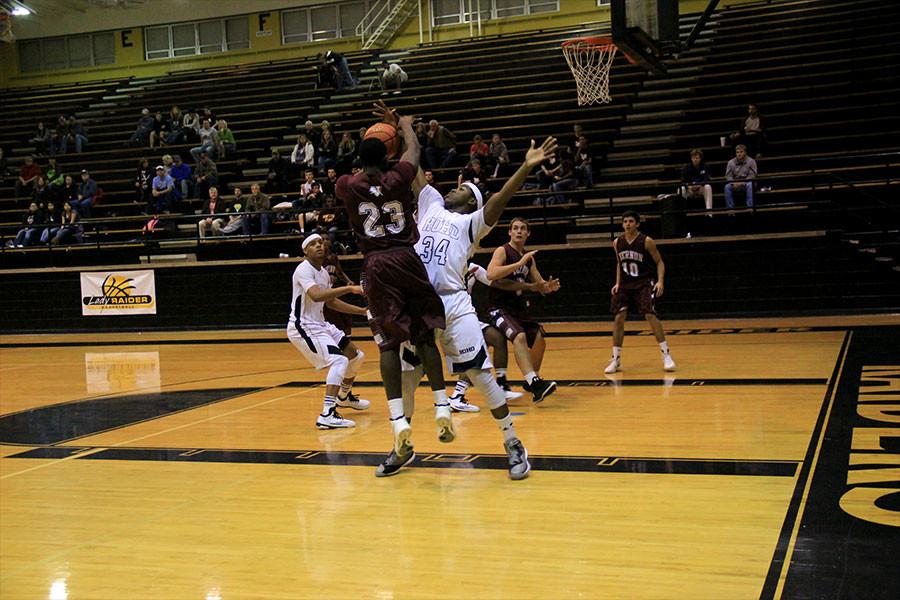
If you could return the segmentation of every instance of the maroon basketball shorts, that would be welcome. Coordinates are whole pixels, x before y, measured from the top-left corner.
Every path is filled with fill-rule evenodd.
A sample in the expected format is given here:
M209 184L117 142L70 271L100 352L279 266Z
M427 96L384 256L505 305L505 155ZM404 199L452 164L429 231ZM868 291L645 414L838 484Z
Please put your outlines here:
M352 315L334 310L326 305L323 312L325 320L333 324L347 336L350 337L352 330Z
M443 304L431 284L426 271L419 257L411 247L400 246L368 253L364 260L361 282L368 304L369 324L376 342L382 351L398 349L403 341L418 341L427 331L445 328L446 324Z
M620 285L618 292L612 295L610 309L612 314L617 314L622 311L626 310L630 310L641 315L656 314L655 305L655 295L653 291L653 282L650 281L638 287L632 287L624 288Z
M513 315L500 308L489 310L490 323L504 334L508 340L513 341L520 333L525 333L528 347L531 348L535 343L538 333L545 336L545 332L540 323L529 318L519 315Z

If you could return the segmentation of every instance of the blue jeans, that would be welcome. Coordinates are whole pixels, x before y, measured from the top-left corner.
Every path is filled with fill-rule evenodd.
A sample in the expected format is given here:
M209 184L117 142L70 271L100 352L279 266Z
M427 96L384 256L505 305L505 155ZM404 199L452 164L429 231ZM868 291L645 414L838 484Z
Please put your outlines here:
M37 234L38 230L39 229L32 227L28 228L23 228L18 232L15 240L15 244L19 246L27 246L31 245L33 240Z
M243 233L245 235L251 235L251 222L256 220L257 215L259 217L260 227L259 233L262 235L267 235L269 231L269 227L271 219L271 214L267 212L262 212L258 213L253 213L245 215L242 223Z
M70 200L69 203L79 214L82 218L89 218L93 199L92 197L88 197L81 200Z
M87 143L88 139L84 136L80 134L74 134L75 144L75 153L81 153L83 145ZM67 151L68 143L68 137L63 137L60 146L60 153L64 155Z
M196 162L200 162L200 157L203 152L207 152L211 157L215 148L214 144L206 144L191 149L190 152Z
M730 209L735 207L733 195L734 195L734 183L730 182L725 185L724 191L726 207ZM752 181L738 182L740 183L744 183L743 189L745 193L746 207L754 207L753 198L753 185Z
M42 244L47 244L56 234L60 228L58 227L48 227L42 232L40 240Z

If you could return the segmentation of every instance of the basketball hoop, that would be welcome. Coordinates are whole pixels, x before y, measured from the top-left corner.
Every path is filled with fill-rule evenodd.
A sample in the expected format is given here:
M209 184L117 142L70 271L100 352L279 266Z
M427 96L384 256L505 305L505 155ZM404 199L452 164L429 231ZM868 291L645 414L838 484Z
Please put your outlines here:
M576 81L578 100L578 105L585 105L597 103L609 103L612 99L609 93L609 76L617 48L610 37L587 37L567 41L562 44L562 49L568 65Z

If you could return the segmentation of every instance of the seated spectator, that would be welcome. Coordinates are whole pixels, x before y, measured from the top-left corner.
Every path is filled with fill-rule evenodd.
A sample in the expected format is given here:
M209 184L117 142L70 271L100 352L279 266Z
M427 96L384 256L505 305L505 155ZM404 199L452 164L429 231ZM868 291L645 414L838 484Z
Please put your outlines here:
M165 138L167 137L168 133L166 130L166 123L161 112L157 110L153 115L153 121L149 135L149 148L161 147Z
M337 156L337 145L329 128L323 129L322 136L317 153L318 157L317 161L320 172L324 172L330 167L334 167Z
M164 219L159 215L154 214L148 221L142 229L141 235L144 242L156 246L155 242L161 239L170 237L177 229L177 223L170 219Z
M81 243L83 238L83 229L80 223L80 216L77 210L74 210L70 204L64 204L62 213L60 217L60 225L56 232L50 239L50 245L57 245L67 243L71 240Z
M342 91L344 87L355 88L359 81L354 77L349 68L346 58L342 55L329 49L324 56L324 64L333 67L337 74L335 85L336 91Z
M60 228L60 211L53 200L49 200L46 205L44 212L45 217L44 228L40 236L40 242L43 244L49 244Z
M201 124L200 117L195 109L189 109L187 113L184 116L182 123L182 134L180 143L192 143L199 140L199 131Z
M335 191L338 175L335 168L329 168L325 179L321 182L322 192L325 197L335 197Z
M171 169L174 164L174 160L171 154L164 154L161 158L162 163L165 168L166 174L169 174Z
M207 152L202 152L200 156L194 172L194 189L195 197L199 199L205 199L208 195L208 191L210 187L218 183L218 174L216 164L212 161Z
M225 120L221 119L216 122L216 126L220 145L219 153L220 159L223 159L234 154L236 147L236 140L232 131Z
M170 158L171 165L167 167L168 174L172 176L175 186L175 200L181 200L191 197L191 190L193 183L193 174L189 165L183 162L181 156L177 154ZM166 166L166 159L163 157L164 166Z
M211 124L215 124L218 120L213 112L208 106L203 106L198 112L199 117L200 121L208 120Z
M741 144L735 148L736 155L728 162L725 175L727 182L724 187L726 206L730 209L734 208L734 201L733 196L735 191L745 193L746 207L753 207L753 181L757 175L757 165L754 159L747 156L746 147Z
M488 161L485 167L490 172L492 177L504 176L509 172L509 156L507 147L501 138L500 134L494 133L492 136L492 140L488 150Z
M680 194L686 199L703 198L707 210L712 210L713 199L712 188L710 182L709 170L703 159L703 152L699 149L693 149L690 153L690 162L681 170L681 181Z
M184 143L184 116L178 105L173 105L169 113L166 118L166 136L164 140L167 145L172 145Z
M593 187L593 157L586 137L582 135L578 139L573 156L576 174L588 189Z
M321 140L321 134L316 128L314 124L311 120L306 120L304 124L304 129L301 133L305 135L308 141L312 143L315 148Z
M272 149L271 158L268 163L267 178L265 186L266 193L281 193L287 190L289 179L289 165L287 161L282 158L280 152L276 149ZM307 165L314 169L314 165Z
M244 208L246 213L242 225L244 235L250 235L252 227L259 223L259 233L262 235L268 235L271 218L271 205L269 197L265 194L261 192L259 184L255 183L251 185L251 193L247 200L247 204Z
M46 206L48 201L52 201L54 195L50 187L47 183L45 176L41 175L36 180L33 195L33 201L38 204L39 208L44 209Z
M73 202L77 202L78 196L78 186L71 175L66 175L64 178L64 183L58 190L56 198L60 206L64 206Z
M151 214L156 215L170 212L174 202L173 198L175 186L172 176L166 173L164 165L158 165L155 170L156 174L151 183L151 196L148 211Z
M231 212L228 216L228 221L221 227L220 235L230 235L244 231L243 230L244 215L242 213L245 209L244 205L245 201L240 187L235 187L233 191L233 198L231 201Z
M584 135L583 130L583 126L579 123L575 123L573 126L572 138L565 143L560 145L560 153L562 158L567 157L573 157L577 151L578 140Z
M315 183L314 171L308 168L304 173L304 180L300 186L300 193L301 197L305 196L311 192L312 188L312 184Z
M60 187L64 182L64 175L58 165L56 157L50 157L48 160L48 166L45 174L46 184L52 188Z
M149 109L145 108L141 110L141 116L138 121L135 131L126 143L131 146L146 146L149 142L150 133L154 127L155 119L154 115L151 115Z
M66 154L70 142L74 143L74 148L76 153L81 153L84 147L89 141L86 135L84 126L76 117L75 115L71 115L68 119L67 126L67 135L61 139L61 143L60 154Z
M37 121L36 129L29 141L31 143L35 143L35 154L41 155L54 154L56 149L51 150L51 140L52 134L50 130L44 126L43 121Z
M200 139L200 145L189 150L196 163L200 161L200 156L204 153L214 157L219 147L220 143L217 131L208 120L204 120L199 131Z
M304 233L313 230L317 225L319 215L319 211L324 205L324 201L321 189L321 184L317 181L313 181L310 190L307 194L303 194L296 200L292 204L292 208L297 214L300 231Z
M336 170L341 174L349 173L352 163L356 153L356 144L351 136L350 132L344 132L337 149L336 162Z
M291 163L296 172L303 170L315 168L315 148L305 133L300 133L291 155Z
M198 222L198 229L200 238L205 238L209 232L216 236L224 235L222 230L226 224L226 219L225 214L232 212L232 204L226 200L219 198L218 190L215 186L211 186L208 193L209 195L205 201L201 213L206 216Z
M469 182L477 184L485 185L487 181L488 175L482 168L481 161L477 158L473 158L466 167L462 169L458 177L457 185L461 186L463 182Z
M398 94L402 87L408 80L408 76L404 70L396 63L390 63L386 60L383 59L379 75L379 81L382 89L386 92L391 88L395 89Z
M561 162L559 170L554 176L555 181L550 186L550 190L554 192L568 191L577 188L579 181L577 174L576 176L574 165L571 159L565 157ZM561 194L557 194L550 197L548 201L549 204L562 204L568 202L568 196Z
M31 202L28 209L23 216L22 221L22 227L17 234L14 243L15 247L20 248L31 245L35 239L39 239L40 232L45 219L43 213L36 202Z
M757 106L753 104L749 104L747 109L748 115L741 120L740 126L738 131L731 134L730 137L735 147L740 144L745 145L748 156L758 159L762 157L762 151L765 140L764 119L759 115Z
M98 185L90 176L88 170L82 170L81 175L81 182L78 187L78 194L76 204L72 207L77 210L82 218L90 218L91 214L91 210L96 200L98 192Z
M28 197L30 199L33 195L36 178L43 175L43 171L40 166L36 164L33 156L26 156L23 165L20 169L20 174L16 181L14 194L16 199Z
M333 243L339 230L340 214L344 212L342 207L337 207L335 197L326 196L323 200L322 207L318 212L318 217L316 223L317 229L322 233L327 235L327 239Z
M473 142L469 150L469 160L476 158L483 162L489 155L489 146L485 143L480 135L476 134L473 138Z
M539 187L549 189L556 180L561 168L559 157L555 153L546 158L541 164L537 172L537 176Z
M437 120L430 120L427 132L427 145L425 153L427 158L428 166L432 169L448 167L452 162L456 154L456 136L445 127L440 125Z
M423 171L424 176L426 184L431 186L440 191L439 185L434 178L434 174L432 170L428 169Z
M150 168L148 159L144 158L139 161L139 166L136 173L134 186L136 194L134 202L142 206L148 205L151 197L150 191L152 181L155 175L153 170Z

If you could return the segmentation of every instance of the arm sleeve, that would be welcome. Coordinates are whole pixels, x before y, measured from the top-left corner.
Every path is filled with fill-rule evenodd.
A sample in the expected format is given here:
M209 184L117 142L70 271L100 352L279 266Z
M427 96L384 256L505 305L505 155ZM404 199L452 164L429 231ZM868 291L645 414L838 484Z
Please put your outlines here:
M487 286L491 286L491 281L488 279L487 272L485 268L479 265L473 263L469 263L468 270L476 280Z

